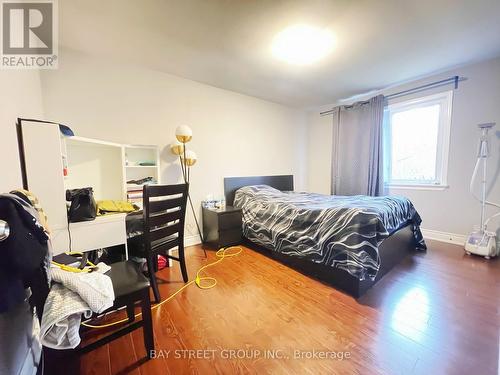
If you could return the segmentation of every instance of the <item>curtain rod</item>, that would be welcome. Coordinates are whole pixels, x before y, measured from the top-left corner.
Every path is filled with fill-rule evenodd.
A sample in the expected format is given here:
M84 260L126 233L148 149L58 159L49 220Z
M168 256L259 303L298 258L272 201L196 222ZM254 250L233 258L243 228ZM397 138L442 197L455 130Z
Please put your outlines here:
M385 99L390 99L415 93L425 90L438 87L452 83L454 84L454 89L458 89L458 82L466 80L466 77L454 76L448 78L423 85L391 94L385 97ZM335 110L334 107L333 109L321 112L320 113L321 116L332 114ZM363 104L368 103L368 101L362 101L359 103ZM346 108L352 107L352 105L347 105Z

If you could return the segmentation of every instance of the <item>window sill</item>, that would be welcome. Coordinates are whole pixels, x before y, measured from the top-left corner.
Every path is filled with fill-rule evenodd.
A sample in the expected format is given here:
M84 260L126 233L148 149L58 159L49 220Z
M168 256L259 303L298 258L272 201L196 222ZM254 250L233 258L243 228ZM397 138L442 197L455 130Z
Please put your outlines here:
M385 184L385 188L387 189L404 190L432 190L436 191L443 190L449 188L449 185L441 184L408 184Z

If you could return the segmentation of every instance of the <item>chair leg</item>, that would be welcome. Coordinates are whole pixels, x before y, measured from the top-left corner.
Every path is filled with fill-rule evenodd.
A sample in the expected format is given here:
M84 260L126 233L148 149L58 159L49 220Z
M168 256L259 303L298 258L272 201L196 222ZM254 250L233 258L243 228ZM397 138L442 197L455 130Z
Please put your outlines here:
M147 259L147 263L150 282L151 286L153 290L155 301L155 303L159 303L161 299L161 298L158 286L154 269L153 258L153 256L148 256Z
M130 304L126 306L126 308L128 319L129 324L135 320L135 315L134 304Z
M152 352L154 349L154 340L152 320L151 311L151 304L149 298L149 291L147 288L141 302L141 306L143 326L143 333L145 349L147 354L147 358L151 358Z
M158 272L158 256L156 253L153 257L153 258L154 272Z
M186 284L188 281L188 275L185 260L184 251L184 247L182 246L183 247L179 247L178 252L180 264L181 271L183 279L183 280Z

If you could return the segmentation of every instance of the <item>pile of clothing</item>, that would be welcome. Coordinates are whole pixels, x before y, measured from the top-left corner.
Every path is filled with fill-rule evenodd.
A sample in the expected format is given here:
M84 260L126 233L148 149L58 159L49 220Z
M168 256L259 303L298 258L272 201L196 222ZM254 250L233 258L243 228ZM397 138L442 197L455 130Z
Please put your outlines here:
M0 243L0 337L10 337L9 345L0 346L0 373L19 373L20 368L38 367L41 353L41 344L56 349L68 349L77 347L80 342L79 330L82 316L89 317L94 313L101 313L113 305L115 297L111 279L104 274L111 268L102 262L90 272L70 272L53 264L49 229L47 218L36 197L28 191L18 190L7 194L0 194L0 218L8 223L10 230L9 237ZM26 343L26 337L31 337L31 341Z
M53 283L45 303L41 326L41 340L44 346L56 349L68 349L77 347L80 343L79 329L82 317L89 318L95 313L101 313L113 305L115 296L111 280L105 273L111 268L102 262L90 272L74 272L62 269L57 266L52 266L50 270Z
M26 191L15 191L8 194L0 194L0 219L6 221L10 228L9 236L0 243L0 338L0 374L34 373L40 364L41 352L39 317L41 319L45 299L49 291L51 279L49 270L51 259L51 251L49 237L49 231L44 213L35 197Z

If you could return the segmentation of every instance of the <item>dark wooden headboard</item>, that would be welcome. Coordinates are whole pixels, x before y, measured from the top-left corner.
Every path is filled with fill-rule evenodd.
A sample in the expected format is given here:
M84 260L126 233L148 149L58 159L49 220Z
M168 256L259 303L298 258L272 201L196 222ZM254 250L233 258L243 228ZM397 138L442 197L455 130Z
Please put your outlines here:
M294 187L293 182L293 175L279 175L275 176L262 176L240 177L224 177L224 192L227 205L232 206L234 201L235 193L241 187L253 185L267 185L282 191L293 191Z

